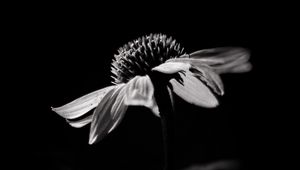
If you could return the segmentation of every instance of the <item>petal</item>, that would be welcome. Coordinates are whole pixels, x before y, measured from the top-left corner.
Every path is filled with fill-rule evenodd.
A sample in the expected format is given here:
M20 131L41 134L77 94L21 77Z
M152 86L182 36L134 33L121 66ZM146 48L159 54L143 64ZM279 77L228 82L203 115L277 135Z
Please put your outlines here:
M201 50L194 52L190 54L190 58L196 59L200 61L203 65L204 64L211 66L216 72L220 74L223 73L236 73L250 71L251 69L251 65L248 61L250 56L249 51L243 48L237 47L223 47L221 48L217 48Z
M120 121L123 117L128 107L124 104L125 84L119 84L112 90L107 93L103 98L95 110L93 115L92 120L89 138L89 144L92 144L104 138Z
M218 101L211 91L210 91L208 87L203 84L205 83L203 83L195 77L192 75L194 74L187 70L185 74L181 73L179 73L182 79L182 83L179 82L175 79L171 79L170 82L172 85L174 93L175 93L183 99L188 102L192 104L194 104L198 106L210 108L215 107L218 105Z
M155 115L157 115L159 114L158 109L154 96L154 87L149 76L145 75L147 76L137 76L128 82L126 89L125 101L124 101L126 105L140 106L144 106L150 108Z
M112 122L110 126L109 125L109 129L108 133L109 133L114 129L116 128L123 118L128 107L124 102L125 98L125 93L126 87L122 87L122 88L119 93L117 99L116 97L116 101L113 106L111 112L113 116Z
M160 117L160 114L158 106L155 99L154 98L154 103L153 107L150 108L154 115L158 117Z
M207 65L206 63L198 59L192 58L171 58L173 59L169 59L165 62L167 63L171 62L175 62L188 63L192 65L197 66Z
M215 93L219 95L223 95L224 93L224 89L222 81L219 75L216 73L215 72L213 68L207 65L202 63L201 61L197 59L187 58L176 58L174 59L170 59L166 61L169 62L178 62L189 63L191 64L191 68L190 71L194 73L195 76L205 82L209 87L213 89Z
M191 69L191 72L195 74L193 75L207 84L216 94L220 95L224 95L224 88L223 83L219 75L212 70L209 66L208 66L203 65L198 67L193 67L193 69Z
M190 68L190 64L181 62L168 62L164 63L158 66L153 68L152 71L156 71L167 74L171 74L176 73L180 71L186 70Z
M131 105L148 106L153 105L153 100L152 100L154 92L154 88L149 76L137 76L128 82L126 89L125 104L127 105Z
M77 121L73 121L67 120L67 121L71 126L76 128L80 128L88 124L92 121L92 115L90 115L82 119Z
M61 116L67 119L72 119L77 118L83 115L92 109L95 108L105 95L115 87L113 86L108 86L108 87L95 91L77 99L63 106L55 108L52 108L52 110Z

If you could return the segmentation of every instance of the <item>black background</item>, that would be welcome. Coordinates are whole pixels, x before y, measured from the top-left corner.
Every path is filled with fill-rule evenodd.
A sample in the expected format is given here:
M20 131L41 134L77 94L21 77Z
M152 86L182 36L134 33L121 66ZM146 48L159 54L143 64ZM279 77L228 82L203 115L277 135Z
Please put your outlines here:
M148 109L140 107L130 107L121 125L102 141L94 145L88 145L89 126L79 129L72 128L59 116L50 110L50 106L59 106L90 92L110 85L110 65L112 57L123 44L149 33L162 33L172 36L185 47L187 52L192 52L200 49L224 46L240 46L250 49L253 69L250 73L226 75L222 76L225 86L225 96L220 98L220 106L215 109L204 109L187 104L176 97L178 113L176 130L177 158L176 164L179 169L195 164L207 163L219 160L237 160L242 163L243 169L266 169L274 164L275 158L285 157L280 146L286 146L286 132L282 132L285 125L285 116L282 117L276 113L286 113L288 110L281 110L273 101L280 97L282 92L275 87L273 82L282 74L271 61L280 61L281 56L273 51L289 42L281 41L281 32L274 28L279 25L272 16L267 14L262 16L254 17L255 13L253 9L235 8L233 14L229 16L227 9L220 10L216 8L212 11L189 7L149 6L149 8L128 8L122 7L116 8L86 9L67 7L61 9L51 8L41 8L18 13L10 23L9 28L11 37L7 44L13 44L9 59L13 65L7 71L9 85L14 93L10 95L13 106L9 112L11 118L4 122L4 130L9 129L9 137L6 138L8 151L6 155L14 160L11 165L19 165L24 168L37 169L85 170L94 169L160 169L163 165L162 141L159 117L155 117Z

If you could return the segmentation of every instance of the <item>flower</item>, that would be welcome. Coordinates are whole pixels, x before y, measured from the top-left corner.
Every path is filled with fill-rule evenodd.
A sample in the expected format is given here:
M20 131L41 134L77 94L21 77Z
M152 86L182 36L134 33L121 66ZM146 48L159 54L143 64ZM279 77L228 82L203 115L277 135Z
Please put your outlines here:
M155 115L160 117L159 110L154 95L155 89L151 77L152 73L157 73L171 76L168 83L168 87L170 95L174 93L189 103L199 106L208 108L212 108L218 106L218 101L215 95L224 95L223 85L219 75L223 73L236 73L250 71L251 65L248 61L249 57L249 53L246 49L237 47L225 47L201 50L189 54L185 53L183 48L171 37L161 34L151 34L130 42L119 49L117 54L112 62L111 73L112 71L113 85L101 89L88 94L60 107L51 109L67 120L71 126L79 128L91 123L89 138L89 144L92 144L102 139L109 133L118 126L125 114L128 106L144 106L152 110ZM85 116L85 115L94 108L93 115Z

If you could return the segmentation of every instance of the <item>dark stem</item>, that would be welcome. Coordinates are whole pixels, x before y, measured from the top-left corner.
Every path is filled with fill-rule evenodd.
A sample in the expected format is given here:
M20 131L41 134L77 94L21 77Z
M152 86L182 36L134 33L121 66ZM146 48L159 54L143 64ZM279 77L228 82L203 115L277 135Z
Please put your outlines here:
M165 165L164 170L173 170L174 168L174 143L175 123L174 119L175 117L170 96L167 87L169 80L169 78L159 73L157 73L153 75L152 74L151 79L155 90L154 94L157 104L159 108L160 115L162 128L162 132L164 145L164 151Z
M174 166L174 116L169 112L170 113L161 112L160 115L161 116L162 132L164 145L165 161L165 170L172 170L174 169L173 164Z

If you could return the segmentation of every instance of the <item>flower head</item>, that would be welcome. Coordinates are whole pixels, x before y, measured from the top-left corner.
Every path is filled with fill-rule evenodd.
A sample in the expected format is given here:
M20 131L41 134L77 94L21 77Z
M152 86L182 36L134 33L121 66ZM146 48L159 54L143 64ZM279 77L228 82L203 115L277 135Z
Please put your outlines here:
M172 37L168 37L162 34L151 34L147 36L144 36L126 44L118 50L118 54L115 55L113 60L111 69L113 76L114 81L112 83L116 84L123 83L127 83L131 79L138 75L144 76L150 73L154 67L159 65L163 63L167 60L173 58L177 58L183 55L184 50Z
M167 84L170 96L174 93L186 101L192 104L203 107L211 108L218 106L218 101L214 95L224 95L223 85L219 75L223 73L236 73L249 71L252 65L248 62L249 56L249 52L243 48L233 47L226 47L209 49L197 51L189 54L185 53L183 48L172 38L162 34L151 34L128 43L119 49L117 54L113 60L111 70L114 85L109 86L86 95L60 107L51 109L66 119L71 126L76 127L82 127L91 123L89 142L91 144L102 139L115 128L121 121L126 112L128 106L144 106L152 110L155 115L159 116L159 110L154 95L155 90L151 77L153 72L169 76ZM90 111L94 108L93 115L85 116Z

